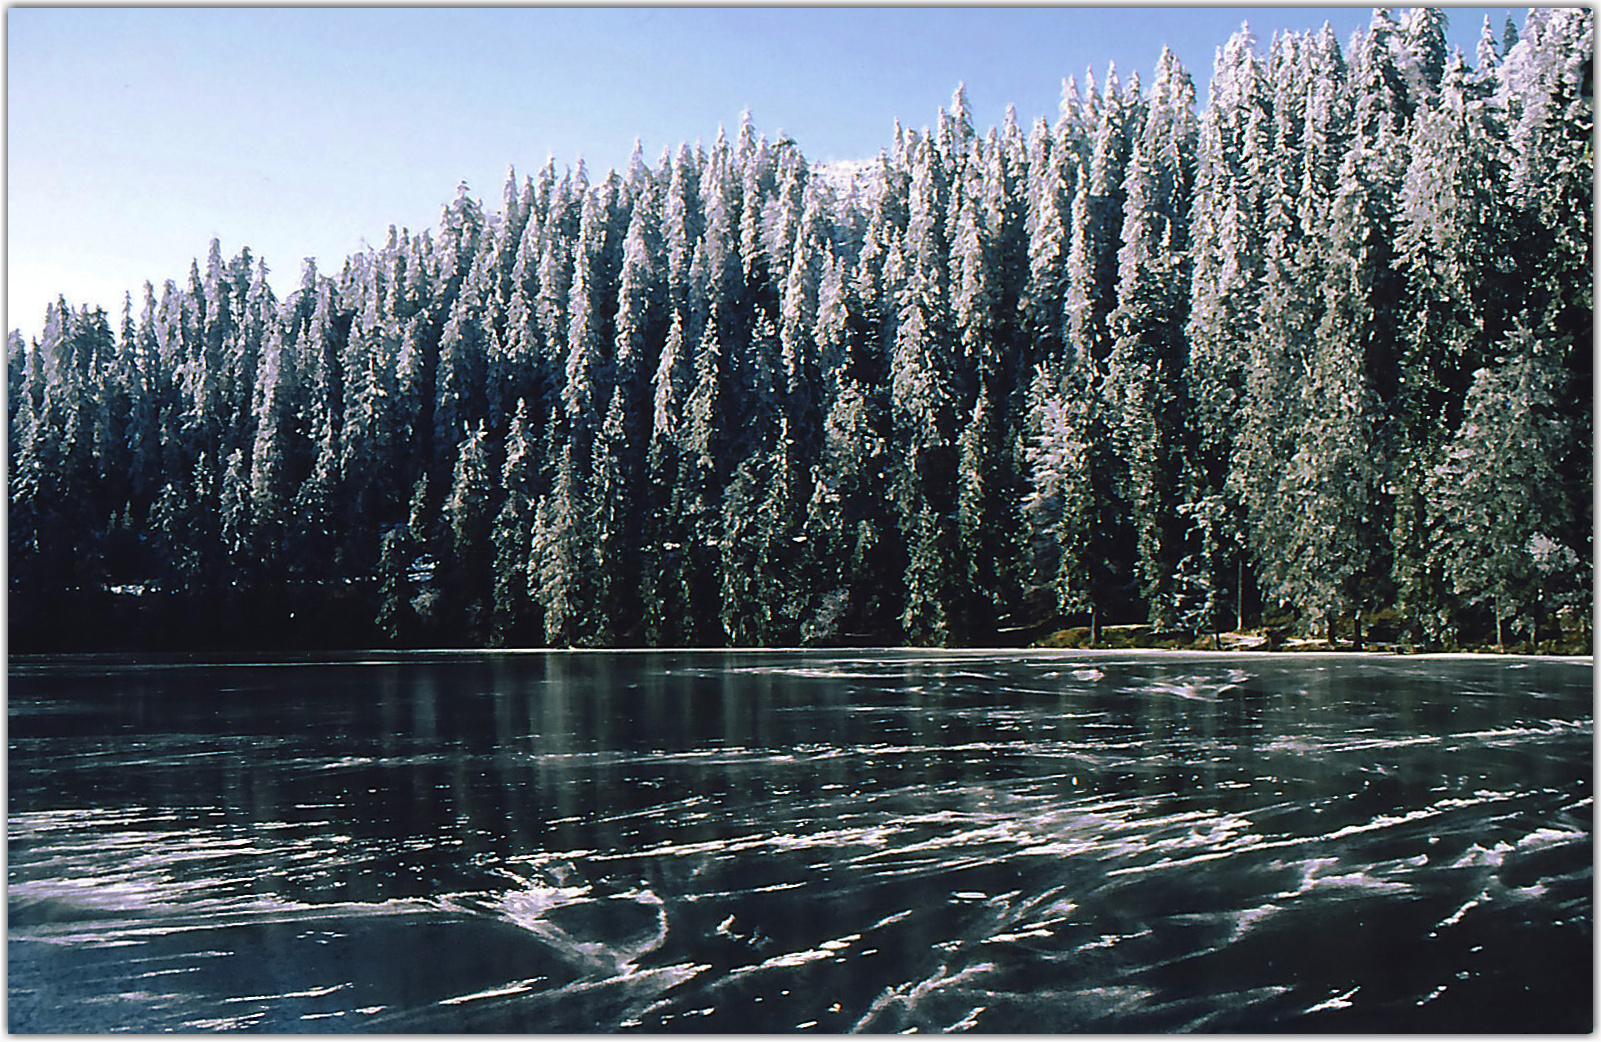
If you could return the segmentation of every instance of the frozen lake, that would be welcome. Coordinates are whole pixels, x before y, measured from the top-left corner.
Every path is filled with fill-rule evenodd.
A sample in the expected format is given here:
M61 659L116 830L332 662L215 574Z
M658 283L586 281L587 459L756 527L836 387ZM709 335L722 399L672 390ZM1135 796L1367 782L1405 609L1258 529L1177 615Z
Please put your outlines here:
M172 659L12 658L9 665L9 1025L12 1031L213 1030L426 1032L779 1031L1587 1031L1593 1027L1593 667L1588 660L1016 652L855 652L427 654L217 663Z

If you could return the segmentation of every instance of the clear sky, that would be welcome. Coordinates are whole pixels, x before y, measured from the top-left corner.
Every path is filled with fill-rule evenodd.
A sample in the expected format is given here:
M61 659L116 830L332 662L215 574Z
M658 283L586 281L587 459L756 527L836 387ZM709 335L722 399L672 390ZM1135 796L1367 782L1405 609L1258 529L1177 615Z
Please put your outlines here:
M1275 30L1311 30L1328 20L1343 44L1369 19L1369 8L1115 8L291 8L12 8L7 11L7 180L6 327L36 335L48 301L104 306L116 322L125 290L140 304L143 281L182 280L214 236L228 258L246 245L267 263L280 296L294 287L306 255L330 273L365 243L382 245L389 227L432 228L460 182L497 211L508 167L533 175L553 153L561 170L583 156L594 177L625 164L637 137L653 165L666 145L713 141L720 125L732 131L747 108L761 133L787 132L811 160L870 158L891 143L895 119L912 128L931 124L962 81L980 131L1000 122L1010 102L1025 127L1040 115L1054 121L1064 78L1115 64L1123 81L1136 69L1148 80L1163 45L1170 46L1194 76L1203 108L1215 50L1247 19L1263 51ZM1485 13L1499 29L1508 8L1448 8L1451 41L1471 57Z

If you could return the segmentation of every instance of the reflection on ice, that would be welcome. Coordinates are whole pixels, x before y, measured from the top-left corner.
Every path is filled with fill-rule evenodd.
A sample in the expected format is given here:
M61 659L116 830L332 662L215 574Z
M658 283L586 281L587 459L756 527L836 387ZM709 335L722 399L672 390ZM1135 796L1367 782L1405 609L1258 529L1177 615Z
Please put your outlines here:
M1317 659L1313 669L1280 658L896 652L867 654L404 657L372 665L274 667L294 685L264 697L265 674L213 667L188 690L185 671L31 669L13 677L8 892L12 1028L26 1030L201 1029L546 1032L605 1030L1031 1031L1585 1029L1593 911L1589 667L1533 663L1511 681L1491 663Z

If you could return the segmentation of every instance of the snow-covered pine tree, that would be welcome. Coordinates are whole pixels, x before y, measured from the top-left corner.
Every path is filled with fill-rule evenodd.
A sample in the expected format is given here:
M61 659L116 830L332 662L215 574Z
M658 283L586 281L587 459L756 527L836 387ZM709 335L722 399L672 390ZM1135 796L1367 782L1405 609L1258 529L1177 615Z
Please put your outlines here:
M531 546L537 472L527 401L521 398L517 403L505 440L504 460L500 477L500 508L494 519L491 534L494 557L492 573L493 589L490 611L490 641L499 646L523 643L533 634L535 621L528 581L527 566Z
M1403 15L1399 39L1396 44L1398 61L1408 84L1414 112L1433 105L1437 101L1439 88L1448 62L1446 35L1448 19L1444 11L1437 7L1419 6L1410 9Z
M1187 215L1189 211L1196 131L1191 81L1170 51L1164 49L1142 127L1135 128L1133 149L1125 178L1117 305L1108 322L1113 344L1104 381L1111 438L1120 455L1124 497L1132 510L1142 594L1152 623L1162 630L1176 625L1180 604L1173 582L1186 534L1177 508L1187 492L1182 485L1188 408L1183 388L1186 347L1183 333L1188 314Z
M1071 247L1071 209L1079 175L1076 146L1059 143L1041 119L1030 134L1027 189L1028 279L1022 301L1030 342L1028 356L1020 361L1029 373L1035 365L1055 361L1061 358L1068 255ZM1077 91L1071 80L1063 91Z
M364 575L381 554L381 527L395 519L404 487L396 480L402 445L396 437L401 425L394 413L399 394L395 382L399 344L381 314L382 299L380 266L376 258L368 254L346 296L359 305L347 335L344 363L342 425L340 436L339 480L343 493L339 517L350 538L352 571Z
M1242 26L1217 53L1207 108L1199 120L1194 195L1189 231L1192 253L1187 334L1189 342L1188 384L1194 401L1197 440L1195 461L1213 491L1220 486L1219 475L1231 453L1240 414L1239 401L1246 369L1239 346L1251 338L1257 319L1263 255L1263 192L1274 182L1269 165L1273 156L1271 87L1248 26Z
M959 640L993 640L1002 619L1012 615L1021 588L1023 535L1016 506L1027 483L1026 465L1020 450L1025 402L1019 390L1019 361L1027 355L1026 326L1018 317L1028 269L1028 243L1025 225L1026 146L1014 120L1009 120L1005 139L992 132L976 156L967 191L957 211L957 232L952 248L952 283L962 379L959 383L964 424L960 435L957 504L959 565L965 578Z
M565 376L561 391L569 440L580 456L575 462L581 469L587 466L589 441L599 432L611 394L613 375L613 346L609 334L616 298L611 294L607 268L608 204L603 186L588 190L583 199L581 224L573 252L573 272L567 311L569 324L566 331Z
M1557 352L1519 320L1487 365L1476 372L1465 402L1462 421L1426 481L1431 555L1462 607L1488 607L1498 645L1505 644L1504 620L1511 620L1532 643L1534 628L1547 610L1587 590L1578 553L1561 538L1569 522L1569 504L1558 470L1566 434L1559 404L1568 392Z
M1283 599L1289 569L1296 567L1293 534L1303 499L1282 487L1302 430L1314 405L1306 387L1325 303L1321 288L1330 215L1339 185L1338 165L1349 143L1351 106L1344 61L1329 26L1305 38L1281 37L1275 47L1271 178L1263 199L1261 286L1241 362L1244 376L1227 440L1210 444L1230 450L1220 459L1204 447L1199 455L1208 470L1221 462L1228 468L1224 489L1226 500L1243 517L1246 543L1256 564L1254 579L1236 562L1240 580L1263 591L1269 610ZM1246 590L1235 590L1236 606L1242 605Z
M302 400L296 354L285 345L283 335L278 329L268 335L260 368L255 423L255 437L251 459L252 513L259 537L257 547L268 574L275 571L282 560L290 507L296 487L304 475L300 462L305 456L305 436L298 408Z
M728 382L721 339L721 314L715 304L708 316L694 358L693 382L686 405L684 440L680 443L679 473L674 485L673 512L681 526L682 540L675 540L662 571L670 577L660 585L676 587L670 596L684 606L682 637L688 644L716 644L722 641L720 603L720 571L724 492L727 481L729 433L726 429Z
M1505 205L1504 134L1490 102L1475 99L1461 55L1453 55L1440 80L1437 103L1417 116L1409 130L1410 161L1401 188L1396 224L1396 263L1405 277L1403 369L1391 408L1399 422L1396 529L1394 535L1397 595L1402 613L1431 638L1441 599L1440 579L1430 562L1437 560L1422 512L1426 483L1444 442L1459 425L1468 384L1507 327L1521 293L1503 269L1512 230Z
M1593 539L1593 412L1594 130L1593 87L1594 13L1586 8L1530 10L1521 38L1506 50L1497 98L1505 108L1511 146L1508 157L1512 204L1519 219L1510 254L1530 314L1529 325L1560 355L1572 389L1563 399L1566 432L1559 474L1569 499L1572 519L1566 544L1584 548L1581 557L1588 563Z
M700 187L700 168L687 145L682 145L673 157L670 176L662 206L662 237L665 254L668 304L674 312L682 311L689 307L691 290L689 276L695 245L701 234L702 221Z
M889 367L890 392L901 458L892 493L907 551L906 600L901 621L906 639L923 645L947 642L955 591L955 478L958 460L955 442L956 405L949 382L954 369L949 300L947 217L950 187L940 151L924 136L913 151L904 254L907 270Z
M1030 526L1033 571L1043 596L1028 596L1046 615L1088 613L1092 640L1098 639L1100 617L1098 593L1103 585L1104 562L1098 559L1096 532L1098 521L1097 498L1083 413L1088 404L1082 394L1063 394L1063 382L1048 363L1038 368L1031 384L1028 459L1032 487L1021 505Z
M563 443L550 491L539 498L535 511L528 566L530 592L543 614L545 643L559 647L587 644L589 637L587 610L588 592L584 570L589 542L587 528L588 509L584 491L577 480L571 442Z
M1388 591L1394 433L1384 406L1394 391L1394 338L1388 218L1382 178L1386 161L1355 139L1340 170L1340 191L1332 215L1322 288L1326 308L1320 321L1306 384L1307 416L1279 494L1300 505L1288 520L1285 579L1279 598L1297 607L1304 621L1322 620L1332 641L1337 617L1353 614L1358 644L1361 640L1361 614L1376 607Z

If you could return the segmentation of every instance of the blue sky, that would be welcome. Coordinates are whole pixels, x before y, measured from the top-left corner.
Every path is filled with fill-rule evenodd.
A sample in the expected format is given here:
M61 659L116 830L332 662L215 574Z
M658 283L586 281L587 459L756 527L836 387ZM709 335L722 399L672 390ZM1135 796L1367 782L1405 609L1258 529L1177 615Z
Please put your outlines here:
M915 128L931 123L961 81L981 130L999 122L1011 102L1025 126L1041 115L1054 121L1063 80L1091 68L1099 82L1112 61L1125 81L1136 68L1148 80L1163 45L1170 45L1195 78L1203 107L1214 52L1245 19L1265 47L1275 29L1308 30L1329 21L1343 43L1370 18L1369 8L555 8L133 9L10 8L7 13L7 327L37 333L46 303L63 293L71 305L99 304L117 317L125 290L140 299L143 281L181 280L215 235L227 257L246 245L266 259L280 295L294 286L305 255L331 271L365 242L381 245L390 225L429 229L461 180L496 210L508 167L533 175L552 153L561 169L583 156L593 175L625 164L637 137L652 164L666 145L711 140L749 108L761 133L788 132L811 160L868 158L890 143L895 119ZM1448 9L1451 40L1471 56L1486 12L1499 28L1508 8Z

